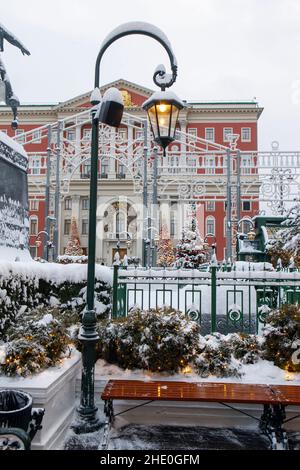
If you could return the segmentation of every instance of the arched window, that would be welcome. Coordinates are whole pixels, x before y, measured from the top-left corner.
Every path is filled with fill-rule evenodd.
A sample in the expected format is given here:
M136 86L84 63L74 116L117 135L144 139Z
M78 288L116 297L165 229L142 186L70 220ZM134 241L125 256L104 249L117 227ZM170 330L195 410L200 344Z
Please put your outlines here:
M37 235L38 231L38 218L37 216L33 216L31 217L30 218L30 235Z
M126 214L122 211L118 211L116 214L116 233L119 234L123 232L126 232Z
M210 216L206 218L206 234L210 234L215 235L215 218L212 216Z

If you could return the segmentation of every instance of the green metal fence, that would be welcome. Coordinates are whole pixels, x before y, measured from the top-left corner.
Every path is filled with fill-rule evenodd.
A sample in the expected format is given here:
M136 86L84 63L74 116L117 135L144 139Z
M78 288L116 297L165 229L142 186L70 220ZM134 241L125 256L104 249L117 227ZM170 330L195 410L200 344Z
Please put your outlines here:
M113 318L126 317L132 308L137 307L143 309L156 308L168 306L182 311L192 319L199 322L203 333L218 331L224 333L238 331L257 333L265 322L266 316L271 309L278 307L285 303L300 303L300 272L250 271L223 271L212 265L207 273L198 270L144 269L124 269L114 266L113 306L112 313Z

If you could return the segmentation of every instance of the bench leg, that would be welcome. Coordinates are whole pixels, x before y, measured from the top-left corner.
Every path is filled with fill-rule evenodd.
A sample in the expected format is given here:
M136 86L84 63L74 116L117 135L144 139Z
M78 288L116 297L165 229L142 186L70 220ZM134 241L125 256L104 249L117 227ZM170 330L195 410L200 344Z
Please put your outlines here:
M263 433L267 435L270 440L272 450L288 450L288 440L286 431L282 428L286 415L285 410L285 406L281 404L277 405L264 405L264 409L260 421L260 428Z
M113 400L111 399L107 399L109 400L105 400L104 407L104 414L105 414L107 418L109 423L113 423L115 418L114 415Z
M106 420L103 431L101 442L98 448L100 450L106 450L108 446L109 437L111 425L114 421L114 414L113 401L110 399L104 401L104 413L107 419Z

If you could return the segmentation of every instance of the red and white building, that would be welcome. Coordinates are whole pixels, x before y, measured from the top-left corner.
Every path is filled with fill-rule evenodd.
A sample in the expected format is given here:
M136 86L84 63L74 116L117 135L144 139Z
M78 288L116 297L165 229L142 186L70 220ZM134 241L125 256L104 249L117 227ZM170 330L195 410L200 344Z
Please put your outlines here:
M230 102L187 102L186 107L181 111L177 140L170 145L165 158L158 154L158 201L163 213L160 217L166 221L175 244L181 235L180 217L178 207L185 203L196 202L199 231L204 238L207 233L215 235L217 242L217 256L220 261L225 257L227 219L226 214L227 185L226 148L230 147L230 136L238 134L237 147L241 152L240 163L240 200L236 195L237 180L236 153L231 151L232 221L237 222L237 217L254 216L259 212L259 188L255 155L257 151L257 123L263 109L254 101ZM16 132L11 129L11 109L0 105L0 129L13 138L18 133L18 141L23 144L29 156L29 184L30 246L33 255L42 256L42 248L36 246L37 234L45 229L45 196L47 164L47 125L52 125L51 158L50 215L54 215L54 207L58 122L60 122L60 207L58 220L59 232L59 253L63 254L69 235L72 217L76 218L82 247L87 250L89 194L90 114L90 92L60 103L39 105L35 104L19 106L19 127ZM142 208L143 198L142 185L144 166L144 123L147 115L140 106L154 91L124 80L119 80L102 88L102 92L110 86L115 86L123 92L126 115L120 129L103 129L100 133L99 162L99 191L97 261L110 264L119 239L121 246L121 257L125 254L141 257L146 214ZM148 194L151 201L153 165L153 150L148 144ZM125 241L129 238L133 240L130 247Z

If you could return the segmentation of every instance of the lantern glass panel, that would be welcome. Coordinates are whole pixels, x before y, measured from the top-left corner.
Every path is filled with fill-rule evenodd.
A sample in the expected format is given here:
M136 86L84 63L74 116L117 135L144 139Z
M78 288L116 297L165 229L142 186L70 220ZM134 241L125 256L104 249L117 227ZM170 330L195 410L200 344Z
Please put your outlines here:
M172 105L165 103L161 103L156 105L158 124L159 122L159 132L160 137L168 137L169 135L170 122L172 107Z
M170 137L175 138L175 133L177 121L178 120L179 110L176 106L172 105L171 123L170 133Z
M152 129L153 135L154 133L154 138L156 138L159 136L159 132L157 124L156 112L156 108L155 104L149 108L148 111L148 115Z

